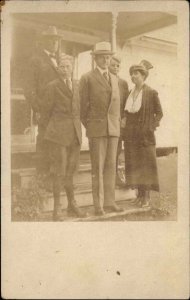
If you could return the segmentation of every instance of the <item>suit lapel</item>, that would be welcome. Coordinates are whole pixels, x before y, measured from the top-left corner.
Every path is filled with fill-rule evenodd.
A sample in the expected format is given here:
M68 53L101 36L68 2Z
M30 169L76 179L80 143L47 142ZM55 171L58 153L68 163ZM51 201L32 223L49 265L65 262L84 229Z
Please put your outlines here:
M72 97L73 93L72 92L68 87L65 82L63 78L60 76L61 87L63 92L65 93L65 92L70 96L68 97Z
M72 89L73 99L76 94L77 90L77 86L78 84L76 80L74 80L72 81L72 85L73 91Z
M142 114L143 124L145 121L145 119L147 107L148 96L149 90L147 85L145 84L144 83L142 94Z
M79 101L78 82L75 80L72 81L73 89L72 104L72 109L74 110L77 105L78 105L77 102Z
M113 101L117 101L115 100L118 99L120 100L120 95L118 82L118 78L114 75L113 76L110 72L111 89L112 90L111 99L109 107L112 105Z
M42 54L47 63L53 68L56 73L58 73L58 69L57 68L53 63L51 59L48 55L48 54L43 51Z
M102 85L105 87L106 87L110 90L111 88L109 84L105 78L104 79L103 74L102 76L97 68L93 71L93 75L96 80Z
M72 98L72 91L70 91L70 90L65 83L62 77L60 75L59 77L59 84L57 88L59 90L59 94L60 92L63 96L66 95L70 98Z

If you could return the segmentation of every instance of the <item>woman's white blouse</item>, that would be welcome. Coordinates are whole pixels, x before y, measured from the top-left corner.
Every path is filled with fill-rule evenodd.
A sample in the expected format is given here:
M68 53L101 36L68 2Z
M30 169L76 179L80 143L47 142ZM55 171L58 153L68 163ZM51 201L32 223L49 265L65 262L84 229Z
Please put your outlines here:
M142 88L136 98L134 98L134 92L135 88L133 88L130 93L127 100L125 107L125 111L126 110L131 113L135 113L139 111L141 107L142 101Z

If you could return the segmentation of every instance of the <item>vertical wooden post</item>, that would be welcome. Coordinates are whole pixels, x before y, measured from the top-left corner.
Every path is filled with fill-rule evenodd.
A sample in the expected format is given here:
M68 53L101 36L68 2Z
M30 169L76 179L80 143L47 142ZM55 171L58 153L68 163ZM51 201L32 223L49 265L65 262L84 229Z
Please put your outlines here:
M78 55L77 50L75 44L72 49L72 55L74 59L73 74L73 78L77 80L78 78Z
M59 38L58 42L58 46L57 57L57 63L59 64L60 57L62 52L62 38Z
M116 11L117 12L112 12L112 22L111 37L111 43L112 51L116 52L117 51L116 36L117 22L118 12Z
M95 56L91 55L91 67L93 71L95 67L94 57Z
M59 44L58 47L58 51L59 57L62 52L62 38L59 38L58 43Z

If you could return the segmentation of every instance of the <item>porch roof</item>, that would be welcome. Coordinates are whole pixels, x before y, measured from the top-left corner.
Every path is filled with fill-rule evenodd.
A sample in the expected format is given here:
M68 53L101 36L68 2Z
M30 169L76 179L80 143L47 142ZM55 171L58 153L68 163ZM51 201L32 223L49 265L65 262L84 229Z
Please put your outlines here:
M78 43L89 45L89 46L101 40L110 40L110 36L112 25L112 12L80 12L64 13L29 13L15 14L14 19L21 23L23 22L34 28L38 31L44 28L44 26L51 25L55 25L62 36L69 32L73 32L73 36L77 43L77 35L78 37ZM117 39L123 41L135 36L173 24L177 23L177 17L175 13L156 12L118 12L116 33L117 35ZM67 36L67 40L72 39L72 36Z

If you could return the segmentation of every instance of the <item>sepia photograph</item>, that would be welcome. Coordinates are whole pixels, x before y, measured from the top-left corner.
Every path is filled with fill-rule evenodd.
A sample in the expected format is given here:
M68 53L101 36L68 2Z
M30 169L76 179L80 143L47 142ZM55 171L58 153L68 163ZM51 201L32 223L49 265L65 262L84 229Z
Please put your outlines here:
M12 221L122 221L177 220L177 160L178 150L176 118L177 111L173 105L176 100L176 80L173 74L177 73L178 25L176 12L129 12L115 11L111 12L25 13L16 13L11 15L11 56L10 67L11 89L11 159Z
M2 153L1 157L2 179L1 188L2 260L2 297L6 299L189 299L189 24L188 3L184 1L164 1L66 0L18 1L1 2L1 145Z

